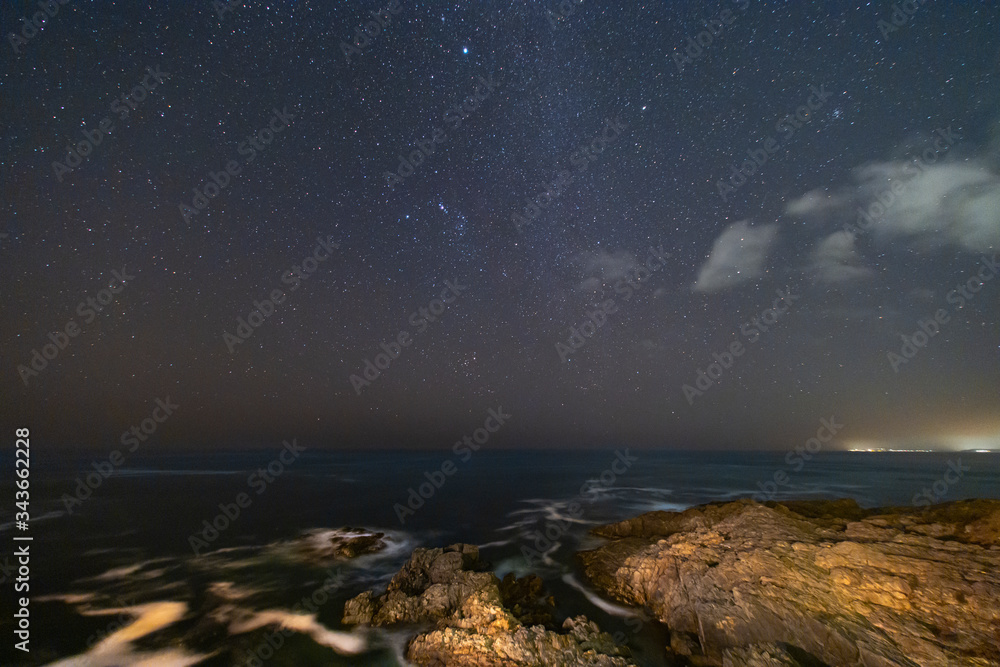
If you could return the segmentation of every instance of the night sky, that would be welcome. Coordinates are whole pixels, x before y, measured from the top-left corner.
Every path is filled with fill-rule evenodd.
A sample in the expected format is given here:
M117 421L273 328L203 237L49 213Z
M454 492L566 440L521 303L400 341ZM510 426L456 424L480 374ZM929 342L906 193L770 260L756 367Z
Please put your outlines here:
M35 447L109 447L168 399L177 406L150 437L159 449L275 445L292 436L313 447L449 447L499 407L512 416L489 447L789 448L813 436L824 417L844 425L836 438L843 447L1000 447L1000 189L1000 7L996 3L642 2L469 2L100 2L59 0L41 32L25 27L39 4L5 1L0 18L0 422L31 428Z

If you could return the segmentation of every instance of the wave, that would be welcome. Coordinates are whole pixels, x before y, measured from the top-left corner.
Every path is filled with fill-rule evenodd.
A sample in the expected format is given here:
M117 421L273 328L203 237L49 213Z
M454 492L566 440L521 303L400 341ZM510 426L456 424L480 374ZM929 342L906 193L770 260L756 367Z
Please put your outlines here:
M68 605L77 605L86 603L96 599L97 596L93 593L83 593L81 594L72 593L68 594L53 594L35 597L33 601L40 602L63 602Z
M277 609L270 609L255 612L248 618L230 621L229 632L234 635L251 632L260 628L274 625L310 636L318 644L327 647L343 655L358 655L368 650L368 639L364 630L356 630L349 632L331 630L317 621L316 614L299 614Z
M515 543L515 540L511 539L505 540L493 541L482 544L477 545L479 549L485 549L487 548L504 546L506 545Z
M34 523L57 518L63 515L64 511L51 511L37 516L31 517L30 521ZM14 527L16 522L11 521L0 524L0 532L6 531Z
M407 659L405 654L408 643L413 633L409 630L395 630L379 629L379 635L384 638L397 661L399 665L408 666L412 664Z
M521 502L533 503L535 507L509 511L508 516L524 515L530 517L535 516L533 520L529 519L529 524L537 521L544 520L573 523L583 525L597 523L594 521L572 516L569 512L569 507L574 504L585 505L577 499L568 500L550 499L528 499Z
M584 585L572 574L567 574L562 577L563 581L573 588L579 591L595 606L607 613L611 615L628 618L640 616L640 612L633 608L627 607L610 602L602 598L595 592Z
M134 647L134 642L182 620L188 614L188 605L182 602L168 601L125 607L79 610L82 615L93 616L126 614L135 617L132 622L106 636L85 653L49 664L49 667L115 667L125 664L137 667L186 667L198 664L215 654L196 654L173 648L152 652L139 652Z
M359 528L324 528L305 529L298 537L269 543L262 548L260 556L294 562L298 564L327 565L336 564L356 569L377 568L376 564L408 557L417 543L415 536L404 531L385 529ZM368 553L363 553L348 559L339 554L339 550L346 542L359 538L380 539L383 544L381 549Z
M159 558L155 559L141 561L129 565L112 568L98 575L79 580L82 581L104 581L115 580L132 575L142 570L148 565L152 564L169 562L173 560L169 558ZM154 578L164 571L163 569L144 573L142 578Z
M651 501L644 502L633 502L626 505L629 509L634 510L640 513L655 511L681 512L696 505L692 503L663 502Z
M410 533L366 528L346 529L314 528L303 531L298 537L250 546L225 548L197 556L191 554L147 559L129 549L101 550L100 558L106 564L98 574L75 580L73 589L60 595L50 595L39 601L67 603L80 616L114 616L103 638L80 654L50 664L54 667L102 667L142 665L150 667L185 667L225 653L229 649L220 645L204 645L202 635L182 625L163 630L181 621L201 618L200 627L214 626L225 635L244 635L269 626L297 633L341 655L354 656L373 651L371 629L344 631L323 625L315 607L290 609L287 572L297 573L298 586L307 587L318 569L325 569L324 594L312 586L313 603L319 606L318 597L334 601L347 581L351 587L388 580L410 555L418 539ZM378 551L344 559L337 550L349 538L380 538L386 546ZM188 606L198 600L197 610L192 612Z

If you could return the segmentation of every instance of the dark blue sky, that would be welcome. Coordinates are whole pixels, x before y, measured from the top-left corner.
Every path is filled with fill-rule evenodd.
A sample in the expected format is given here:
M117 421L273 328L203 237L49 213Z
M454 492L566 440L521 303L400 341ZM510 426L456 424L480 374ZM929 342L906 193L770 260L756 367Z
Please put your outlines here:
M209 443L273 443L295 436L316 446L449 446L499 405L513 416L496 446L585 446L621 442L668 447L785 448L811 437L825 416L845 424L836 439L846 447L914 443L944 448L1000 445L1000 283L988 269L1000 248L999 9L994 3L916 4L894 11L892 3L584 3L560 17L557 3L231 3L221 17L210 1L184 5L69 0L36 34L26 26L38 4L10 1L0 13L0 290L2 419L56 445L104 446L150 415L160 398L180 405L155 435L166 448ZM134 275L102 295L117 271Z

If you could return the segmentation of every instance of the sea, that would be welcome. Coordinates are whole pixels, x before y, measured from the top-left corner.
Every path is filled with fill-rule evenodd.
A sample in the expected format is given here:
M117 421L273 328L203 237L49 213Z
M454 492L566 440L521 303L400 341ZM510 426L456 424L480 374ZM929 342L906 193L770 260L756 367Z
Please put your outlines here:
M655 510L679 511L699 504L754 496L761 499L853 498L863 506L909 506L976 497L1000 498L1000 454L965 452L670 452L611 445L588 451L484 451L443 452L266 450L149 455L114 466L105 458L32 453L29 522L23 531L15 519L12 453L0 456L8 473L0 483L0 559L3 613L0 623L1 665L114 666L292 666L405 665L405 642L418 628L350 628L341 623L345 601L365 590L380 592L417 547L440 547L459 542L475 544L496 575L535 573L543 579L560 618L584 614L630 647L638 665L671 665L663 651L670 638L663 627L634 610L602 597L587 584L573 556L602 542L587 533L592 527ZM387 548L346 561L313 549L346 529L383 534ZM18 649L17 600L28 595L27 652ZM14 553L28 545L26 574Z

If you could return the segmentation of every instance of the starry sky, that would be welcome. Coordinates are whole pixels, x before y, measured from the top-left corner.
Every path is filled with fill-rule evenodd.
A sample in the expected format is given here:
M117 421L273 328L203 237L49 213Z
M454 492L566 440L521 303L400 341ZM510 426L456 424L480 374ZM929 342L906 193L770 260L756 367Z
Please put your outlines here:
M291 436L317 447L448 447L498 407L513 416L490 444L502 447L788 448L814 435L823 417L839 421L838 446L1000 447L1000 268L1000 6L989 2L918 4L818 2L545 2L217 2L161 3L68 1L37 31L27 26L38 4L6 1L0 10L0 417L7 427L30 426L37 446L106 448L167 398L178 406L153 436L166 449L269 445Z

